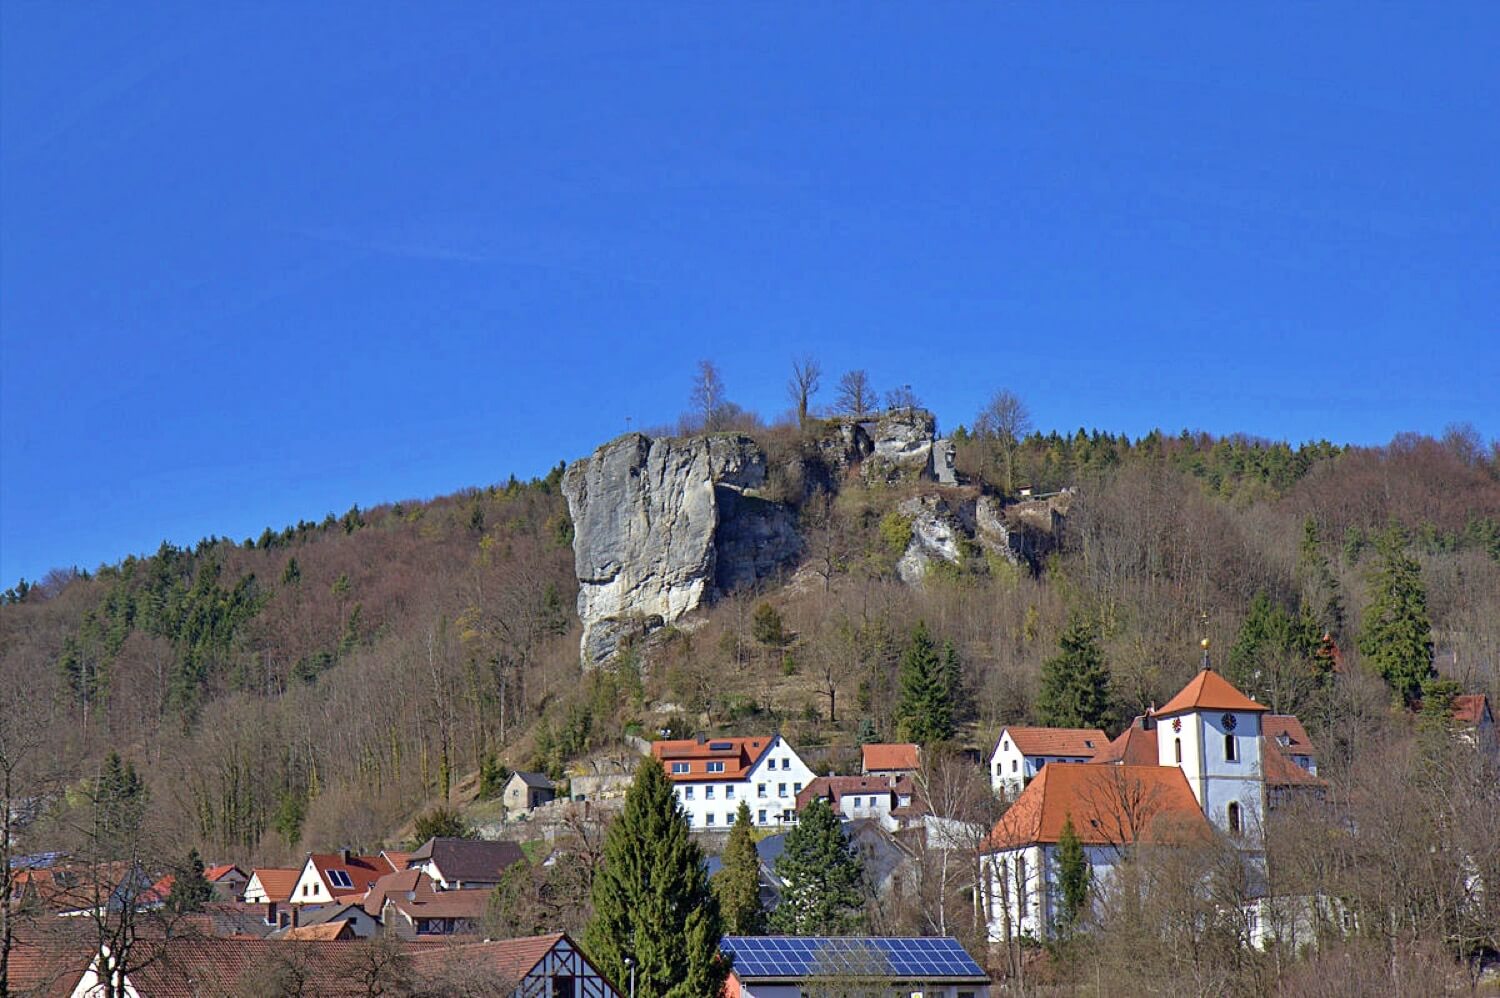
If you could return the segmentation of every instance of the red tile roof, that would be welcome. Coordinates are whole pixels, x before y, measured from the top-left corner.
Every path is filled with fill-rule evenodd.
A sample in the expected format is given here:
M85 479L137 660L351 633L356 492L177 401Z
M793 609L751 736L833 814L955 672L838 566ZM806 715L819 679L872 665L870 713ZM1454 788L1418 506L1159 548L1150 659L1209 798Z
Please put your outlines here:
M1282 745L1282 735L1287 739L1283 749L1290 754L1312 756L1316 754L1304 727L1298 718L1292 715L1267 714L1262 719L1262 735L1278 744Z
M920 750L916 744L904 743L873 743L862 746L862 769L866 773L893 771L916 771L920 765Z
M858 794L881 795L910 796L914 795L914 784L908 776L896 779L894 787L889 776L822 776L815 779L796 795L796 805L799 810L805 807L815 799L829 799L834 813L841 813L840 800L845 796Z
M1055 763L1046 766L993 828L986 845L988 850L1010 849L1040 843L1056 843L1069 816L1081 841L1091 845L1122 845L1137 841L1180 842L1210 833L1209 826L1181 770L1174 766L1150 766Z
M301 873L301 869L271 868L256 868L252 875L252 880L257 880L271 902L284 902L290 899L292 892Z
M385 898L389 896L403 896L416 890L419 884L430 879L419 870L409 869L394 872L381 877L364 897L363 908L369 914L378 918L383 909Z
M278 939L282 941L313 940L331 941L336 940L345 940L354 938L354 929L349 919L320 924L288 928L279 934Z
M769 748L774 739L770 737L729 737L704 740L692 739L657 741L652 743L652 755L663 763L671 780L678 782L743 779ZM709 762L723 762L723 771L710 773L707 767ZM686 763L688 771L684 773L672 773L672 763Z
M439 971L449 962L459 958L463 959L466 969L482 969L505 981L518 981L528 973L566 937L561 932L548 935L468 944L457 946L424 946L410 951L412 969L420 973L431 973Z
M211 883L215 883L230 874L237 872L244 877L244 873L235 864L222 864L209 867L205 870L205 877Z
M312 853L309 858L332 896L347 895L351 893L362 895L367 891L383 876L394 871L394 867L383 855L367 856L350 855L346 858L343 853L325 854ZM352 888L335 885L329 878L329 872L341 869L349 878Z
M96 951L97 939L89 939L86 932L73 931L55 932L35 932L22 929L17 931L9 957L8 982L12 994L51 998L70 995L82 975L88 968Z
M1268 711L1266 707L1247 697L1216 672L1210 669L1203 669L1164 706L1154 712L1159 717L1191 710Z
M1487 716L1492 717L1487 696L1483 694L1467 694L1454 697L1451 708L1451 717L1458 722L1478 726L1482 723Z
M1028 756L1068 757L1090 759L1107 745L1109 740L1102 730L1037 727L1007 726L1002 731L1002 738L1007 736L1022 754Z
M1289 757L1271 736L1262 735L1262 776L1267 785L1276 786L1304 786L1327 787L1326 781L1304 769Z
M1145 718L1138 717L1124 731L1093 757L1092 762L1102 764L1157 765L1159 761L1159 747L1155 725L1149 728L1145 727Z

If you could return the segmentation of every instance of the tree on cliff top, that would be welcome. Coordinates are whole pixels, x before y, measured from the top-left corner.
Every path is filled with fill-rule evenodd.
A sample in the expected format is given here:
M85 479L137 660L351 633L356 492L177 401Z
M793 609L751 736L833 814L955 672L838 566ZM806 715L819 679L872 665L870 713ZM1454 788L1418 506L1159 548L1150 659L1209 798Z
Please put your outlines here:
M876 406L878 397L867 373L863 370L852 370L841 376L836 388L835 409L842 413L858 416L871 412Z
M809 354L793 360L791 377L788 382L787 391L797 414L799 427L806 427L809 417L811 400L820 388L822 371L820 364Z
M584 948L606 977L619 982L630 978L630 964L635 967L636 993L641 998L698 998L719 993L729 966L718 954L722 925L718 901L712 890L701 853L662 765L652 757L641 761L621 814L610 827L592 890L594 914L584 933Z

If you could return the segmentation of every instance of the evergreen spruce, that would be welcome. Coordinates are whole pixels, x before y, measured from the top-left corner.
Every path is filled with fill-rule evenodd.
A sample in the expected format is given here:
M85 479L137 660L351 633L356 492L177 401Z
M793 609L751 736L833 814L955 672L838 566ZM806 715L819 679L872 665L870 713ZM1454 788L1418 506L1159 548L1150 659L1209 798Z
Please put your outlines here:
M938 654L936 645L924 622L918 623L901 658L900 673L900 696L897 712L898 728L902 738L923 745L951 739L955 732L952 694L944 664Z
M1043 663L1037 710L1040 723L1052 727L1086 728L1102 727L1109 715L1109 674L1095 627L1080 614L1073 614L1060 639L1060 654Z
M1303 589L1303 605L1311 610L1323 632L1337 637L1344 632L1346 618L1340 586L1332 570L1330 561L1322 549L1321 537L1314 519L1309 517L1304 521L1303 536L1300 548L1298 567Z
M1067 935L1074 927L1087 902L1091 873L1083 845L1068 814L1059 835L1057 856L1058 868L1058 883L1061 896L1061 903L1058 916L1058 927Z
M630 979L627 958L634 963L637 998L701 998L719 994L729 966L717 953L722 930L719 906L710 886L703 859L664 769L656 759L644 759L626 798L624 808L607 833L603 857L592 887L594 914L584 933L584 949L607 978L620 982Z
M816 799L801 812L798 823L786 836L784 849L776 864L776 873L784 883L781 903L771 914L770 925L775 932L797 935L840 935L853 933L861 926L864 899L863 870L861 860L846 839L837 817L826 800Z
M735 822L728 837L722 856L722 867L714 877L712 886L719 902L725 933L737 935L757 935L765 931L765 916L760 897L760 860L752 831L751 813L747 803L741 800Z
M1321 638L1319 622L1305 612L1296 615L1276 604L1263 589L1253 599L1247 615L1229 652L1225 676L1238 687L1252 694L1277 712L1294 714L1331 681L1328 659L1319 657Z
M1404 536L1397 527L1383 535L1378 544L1381 559L1372 582L1370 602L1365 609L1358 647L1368 666L1384 679L1398 698L1409 707L1420 699L1423 683L1433 676L1433 640L1419 564L1406 553Z
M174 873L173 880L165 905L168 910L177 914L200 911L214 896L213 887L206 878L204 865L200 855L196 849L192 849L182 867Z

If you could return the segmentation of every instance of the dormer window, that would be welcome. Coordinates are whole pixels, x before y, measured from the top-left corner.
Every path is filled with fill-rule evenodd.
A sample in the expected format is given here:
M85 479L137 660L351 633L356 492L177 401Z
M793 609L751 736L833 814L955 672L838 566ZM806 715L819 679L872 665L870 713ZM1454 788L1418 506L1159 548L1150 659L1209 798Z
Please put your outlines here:
M671 772L674 774L686 774L689 772L690 764L686 762L673 762L671 765Z
M1289 747L1291 740L1290 734L1283 732L1277 735L1277 743L1283 748Z
M725 765L723 761L711 761L707 763L707 772L712 773L721 773L725 771Z

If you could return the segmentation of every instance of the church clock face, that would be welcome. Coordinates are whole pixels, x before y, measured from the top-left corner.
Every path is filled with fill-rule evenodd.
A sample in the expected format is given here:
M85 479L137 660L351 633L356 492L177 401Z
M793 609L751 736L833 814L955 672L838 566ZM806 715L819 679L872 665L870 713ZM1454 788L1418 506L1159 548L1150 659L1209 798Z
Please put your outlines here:
M1225 713L1221 719L1222 726L1227 731L1234 731L1237 724L1237 719L1235 715L1231 713Z

